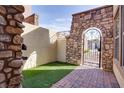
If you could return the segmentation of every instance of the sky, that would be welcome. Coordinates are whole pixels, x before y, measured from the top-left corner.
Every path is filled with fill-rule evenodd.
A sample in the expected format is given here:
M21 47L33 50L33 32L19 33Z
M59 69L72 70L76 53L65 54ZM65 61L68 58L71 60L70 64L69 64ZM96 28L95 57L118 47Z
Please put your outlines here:
M88 31L85 33L85 36L87 40L100 39L100 35L99 31L95 30L96 29L92 29Z
M72 14L80 12L94 8L99 7L98 5L79 5L81 6L77 5L33 5L32 8L32 13L37 13L35 14L39 15L39 22L40 26L45 28L52 29L56 31L70 31L71 24L72 18Z

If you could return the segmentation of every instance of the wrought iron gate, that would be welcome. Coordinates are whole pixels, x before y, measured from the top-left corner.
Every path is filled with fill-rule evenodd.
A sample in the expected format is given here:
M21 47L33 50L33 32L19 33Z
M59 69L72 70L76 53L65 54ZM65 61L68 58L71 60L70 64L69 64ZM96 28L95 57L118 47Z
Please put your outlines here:
M90 40L86 40L88 39L84 36L84 44L83 51L84 53L83 57L84 59L84 63L88 63L88 66L90 64L92 66L99 68L101 67L101 35L100 37L96 39L92 39L92 37Z

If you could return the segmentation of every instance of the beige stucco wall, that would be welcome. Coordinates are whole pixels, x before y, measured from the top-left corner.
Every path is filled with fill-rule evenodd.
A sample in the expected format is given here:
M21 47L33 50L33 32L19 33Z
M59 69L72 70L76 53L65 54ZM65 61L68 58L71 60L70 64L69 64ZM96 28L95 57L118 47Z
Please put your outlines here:
M113 70L117 80L121 88L124 88L124 67L120 66L120 62L116 62L115 58L113 64ZM119 6L118 5L114 5L113 8L113 15L115 16L118 8ZM121 22L121 19L120 20Z
M121 72L122 68L120 68L115 62L113 65L113 70L117 80L121 88L124 88L124 73ZM123 70L124 70L124 69L123 68Z
M50 62L56 61L57 49L56 49L57 47L56 38L57 40L56 33L55 31L51 31L47 29L39 27L40 26L36 26L26 23L23 24L27 27L24 28L24 34L23 32L22 36L24 39L24 44L26 44L27 48L27 50L25 51L23 51L23 56L27 56L28 58L27 62L26 60L23 68L24 69L26 69L34 67L40 65Z
M25 18L31 15L32 13L32 5L24 5L25 11L23 14Z
M66 39L64 38L58 38L57 41L57 61L66 62Z
M120 5L114 5L113 8L113 14L115 15L116 12L119 6Z

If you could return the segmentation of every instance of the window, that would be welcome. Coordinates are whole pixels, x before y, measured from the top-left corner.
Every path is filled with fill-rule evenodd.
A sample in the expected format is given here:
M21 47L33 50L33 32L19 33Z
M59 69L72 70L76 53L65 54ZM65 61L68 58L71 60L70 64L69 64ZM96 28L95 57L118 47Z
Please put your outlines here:
M122 4L121 9L121 14L122 12L121 17L121 22L122 34L122 66L124 66L124 6Z
M114 54L115 58L115 62L119 62L119 38L120 40L119 33L120 32L119 25L119 12L118 10L115 18L115 52L114 50L115 54L114 52L115 56Z
M115 62L118 62L120 66L123 66L124 68L124 5L120 5L117 10L118 10L116 13L116 15L114 19L115 27L114 25L115 29L114 34L115 39L114 37L115 41L114 39L115 42L114 45L115 43L114 48L115 46L114 54Z
M123 35L122 39L123 37L122 44L122 64L124 67L124 29L123 31Z
M115 37L119 36L119 14L118 12L115 20Z
M119 60L119 38L115 39L115 57L118 62Z

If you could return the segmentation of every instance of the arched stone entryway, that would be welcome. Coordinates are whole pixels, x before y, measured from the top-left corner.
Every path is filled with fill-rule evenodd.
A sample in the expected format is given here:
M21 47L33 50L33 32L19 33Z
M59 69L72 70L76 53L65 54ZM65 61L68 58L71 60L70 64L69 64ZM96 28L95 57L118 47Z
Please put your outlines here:
M102 36L101 48L102 52L101 57L102 64L102 68L105 70L112 70L113 60L113 6L109 5L110 6L105 6L94 9L93 9L79 13L75 14L73 14L73 18L72 23L70 35L67 39L66 48L66 58L67 62L76 64L80 64L81 62L81 51L82 39L82 35L83 31L84 31L89 28L94 27L95 27L101 30Z

